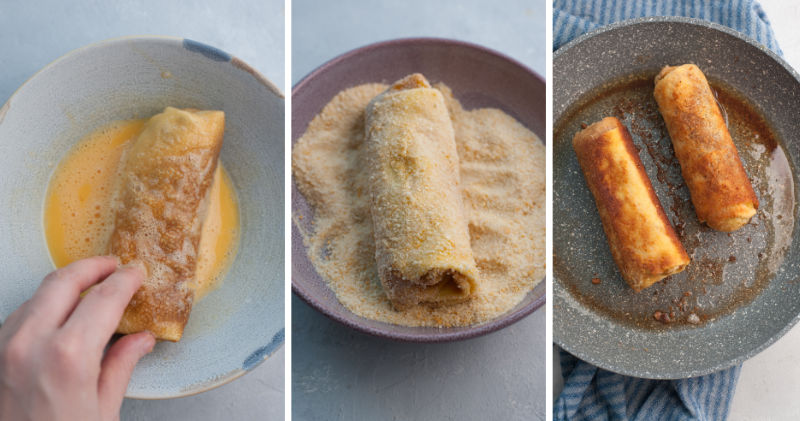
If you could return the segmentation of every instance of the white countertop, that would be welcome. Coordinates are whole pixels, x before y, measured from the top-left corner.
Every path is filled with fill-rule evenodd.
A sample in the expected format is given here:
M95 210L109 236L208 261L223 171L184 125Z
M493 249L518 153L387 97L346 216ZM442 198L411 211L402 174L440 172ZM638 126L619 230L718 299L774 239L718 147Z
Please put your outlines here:
M292 418L297 421L316 420L540 420L545 418L545 314L544 307L508 328L478 338L443 344L399 343L362 334L330 320L294 296L292 300L293 311L292 366ZM292 79L294 84L316 67L346 51L381 40L418 36L454 38L479 44L502 52L528 65L541 75L545 75L545 0L507 0L502 7L482 0L440 1L421 0L391 1L329 1L293 0Z
M796 325L793 329L771 346L756 356L744 363L734 397L729 420L740 421L757 419L766 420L797 420L800 413L800 341L800 325ZM777 0L760 0L774 31L779 44L788 63L796 69L800 69L800 32L797 27L800 20L800 3Z
M796 420L800 413L800 336L800 325L797 325L774 344L754 357L744 363L732 403L729 420L734 421L757 420ZM781 0L760 0L774 31L787 63L800 70L800 33L797 29L797 24L800 20L800 3L788 2ZM553 400L557 399L563 384L558 363L557 347L554 346L553 371Z
M93 0L43 0L35 2L10 0L1 2L0 11L0 59L3 68L0 77L0 105L28 78L58 57L76 48L105 39L127 35L169 35L192 39L220 48L250 64L283 90L284 82L284 0L240 0L221 2L205 1L177 2L142 0L120 2ZM282 347L264 363L243 377L217 389L191 397L161 401L125 400L121 416L122 421L135 420L280 420L284 420L284 351Z

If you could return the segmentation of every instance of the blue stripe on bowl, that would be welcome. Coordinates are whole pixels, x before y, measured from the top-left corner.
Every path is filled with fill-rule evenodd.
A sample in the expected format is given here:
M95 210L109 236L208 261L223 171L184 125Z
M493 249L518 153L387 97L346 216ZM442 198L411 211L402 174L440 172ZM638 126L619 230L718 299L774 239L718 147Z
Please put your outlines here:
M274 352L277 347L284 342L284 335L285 337L284 329L282 329L276 333L268 344L259 348L244 360L242 367L245 370L250 370L263 360L269 355Z
M215 61L226 62L230 61L232 57L227 53L214 47L189 39L184 39L182 44L184 48L190 51L199 53L208 58Z

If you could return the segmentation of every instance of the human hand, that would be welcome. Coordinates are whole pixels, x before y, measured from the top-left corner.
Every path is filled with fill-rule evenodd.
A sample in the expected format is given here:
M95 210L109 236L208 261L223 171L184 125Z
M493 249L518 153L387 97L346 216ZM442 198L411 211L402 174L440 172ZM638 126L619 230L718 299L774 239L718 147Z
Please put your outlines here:
M46 276L33 296L9 316L0 328L0 421L32 420L117 420L125 391L134 367L140 358L151 351L155 343L155 337L148 332L126 335L115 342L104 355L104 350L115 330L129 301L141 284L144 276L142 269L133 267L117 267L118 261L112 257L94 257L75 262ZM96 283L83 298L79 295Z

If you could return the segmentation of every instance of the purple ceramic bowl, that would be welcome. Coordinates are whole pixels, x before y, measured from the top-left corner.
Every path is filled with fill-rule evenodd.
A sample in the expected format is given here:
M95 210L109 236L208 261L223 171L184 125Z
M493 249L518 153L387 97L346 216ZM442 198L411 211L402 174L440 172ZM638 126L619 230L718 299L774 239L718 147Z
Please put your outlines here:
M466 109L490 107L499 108L515 118L544 140L545 136L546 93L544 80L525 66L510 58L483 47L458 41L429 38L412 38L382 42L359 48L335 58L316 69L294 86L292 93L292 144L305 132L311 119L341 90L366 83L390 83L414 72L423 73L432 83L445 82ZM525 317L544 304L546 284L543 280L515 307L506 313L490 321L468 327L440 328L399 326L367 319L356 315L342 305L309 261L303 241L293 218L292 231L292 290L310 305L329 317L357 330L374 335L399 340L418 342L440 342L464 339L482 335L505 327ZM307 221L311 221L313 212L292 182L292 212Z

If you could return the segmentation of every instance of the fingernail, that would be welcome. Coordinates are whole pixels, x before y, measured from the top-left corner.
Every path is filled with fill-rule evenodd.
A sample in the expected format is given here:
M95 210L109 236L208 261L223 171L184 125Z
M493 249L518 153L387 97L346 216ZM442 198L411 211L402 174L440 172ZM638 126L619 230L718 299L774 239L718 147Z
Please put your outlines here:
M156 339L154 334L148 331L145 331L146 335L143 335L142 343L143 343L142 347L144 348L146 354L150 353L153 350L156 343Z
M143 278L147 278L147 268L142 262L138 261L133 261L119 267L122 269L133 268L141 272Z

